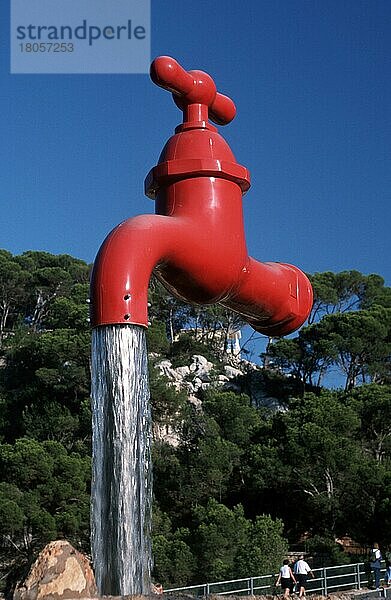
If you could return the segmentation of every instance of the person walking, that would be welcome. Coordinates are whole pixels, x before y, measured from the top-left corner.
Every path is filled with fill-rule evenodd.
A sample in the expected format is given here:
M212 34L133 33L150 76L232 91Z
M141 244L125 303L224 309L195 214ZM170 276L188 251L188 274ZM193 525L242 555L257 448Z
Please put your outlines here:
M370 562L370 566L373 573L375 586L377 591L380 589L380 573L382 556L379 547L378 543L374 543L371 553Z
M285 559L280 569L278 578L276 582L276 586L280 585L281 582L281 587L284 593L284 598L288 598L290 594L292 579L295 584L296 580L289 564L289 560Z
M307 582L308 574L310 574L314 579L314 575L308 563L304 560L304 556L300 556L299 560L295 563L294 570L299 587L299 597L305 597L305 590Z
M385 586L391 587L391 552L387 551L385 554L385 567L384 582Z
M386 586L390 587L391 585L391 564L388 562L386 562L386 569L384 577L384 582Z

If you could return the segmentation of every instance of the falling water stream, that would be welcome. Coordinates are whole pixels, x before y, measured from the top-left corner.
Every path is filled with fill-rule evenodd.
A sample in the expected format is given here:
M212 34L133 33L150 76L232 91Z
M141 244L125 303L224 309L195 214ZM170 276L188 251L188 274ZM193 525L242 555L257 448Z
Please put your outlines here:
M101 595L148 594L150 589L151 555L150 532L152 485L152 476L150 450L151 440L151 427L145 334L145 330L141 327L130 325L114 325L95 328L92 334L92 366L93 459L91 520L92 526L92 554L98 590Z

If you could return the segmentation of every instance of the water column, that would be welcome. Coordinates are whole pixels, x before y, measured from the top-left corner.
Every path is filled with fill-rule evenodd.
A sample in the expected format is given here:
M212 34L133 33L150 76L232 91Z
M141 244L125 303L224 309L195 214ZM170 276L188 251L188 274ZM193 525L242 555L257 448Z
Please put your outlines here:
M91 521L92 529L92 556L98 590L101 595L148 594L150 590L151 554L150 530L151 524L152 473L150 452L151 444L151 425L145 331L142 327L130 325L109 325L95 328L92 333L92 386L93 452Z

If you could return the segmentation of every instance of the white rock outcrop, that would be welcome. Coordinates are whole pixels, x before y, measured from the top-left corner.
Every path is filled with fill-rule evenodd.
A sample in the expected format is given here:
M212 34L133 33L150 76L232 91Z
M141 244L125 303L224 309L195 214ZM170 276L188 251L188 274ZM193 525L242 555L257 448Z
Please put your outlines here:
M243 374L241 370L228 365L224 367L225 372L213 375L212 372L215 368L214 364L201 355L193 355L190 364L177 367L173 367L171 361L167 359L162 360L155 363L155 367L161 375L165 376L174 388L180 390L185 390L190 396L201 389L206 390L212 383L217 385L224 386L228 384L230 379Z

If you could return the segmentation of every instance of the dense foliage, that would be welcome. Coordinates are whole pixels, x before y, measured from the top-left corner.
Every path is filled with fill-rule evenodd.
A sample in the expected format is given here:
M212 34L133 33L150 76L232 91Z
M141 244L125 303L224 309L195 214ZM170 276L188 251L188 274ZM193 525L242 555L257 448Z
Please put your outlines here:
M308 325L293 337L269 340L262 367L237 380L237 391L225 390L216 383L198 392L198 402L189 402L186 393L174 390L152 365L164 356L175 366L186 365L193 354L202 354L214 363L216 375L226 359L224 348L231 329L240 325L236 316L219 307L190 307L172 298L155 282L151 283L149 343L151 399L156 437L153 448L154 470L154 507L153 540L156 579L172 586L273 572L289 546L306 539L309 548L327 547L332 561L339 554L333 539L346 533L365 546L375 539L385 546L390 546L391 438L390 352L391 293L380 276L354 272L322 273L311 276L316 298ZM0 545L3 582L18 575L17 568L28 563L48 540L65 537L83 551L89 552L89 499L91 446L89 384L88 264L69 256L30 251L16 257L3 249L0 253ZM279 400L279 410L265 408L250 395L256 386ZM340 390L321 387L336 370L339 374ZM163 431L173 431L178 443L170 444Z

